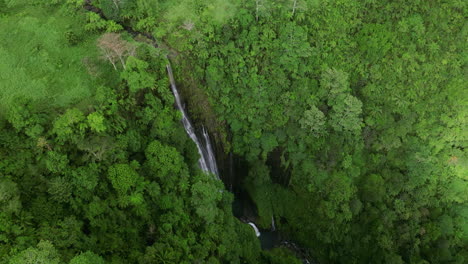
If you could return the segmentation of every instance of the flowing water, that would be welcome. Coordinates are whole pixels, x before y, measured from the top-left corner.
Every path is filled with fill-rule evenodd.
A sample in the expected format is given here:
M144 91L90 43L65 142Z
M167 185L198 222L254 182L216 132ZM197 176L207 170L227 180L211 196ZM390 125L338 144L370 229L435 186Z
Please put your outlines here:
M170 64L167 64L166 68L169 76L171 88L175 98L176 102L177 109L182 112L182 122L186 132L196 145L200 155L199 164L200 168L205 172L210 173L214 175L219 179L219 174L214 153L212 149L211 142L209 136L207 132L204 127L202 130L203 141L200 140L195 132L194 128L190 121L184 108L181 102L180 96L177 89ZM253 228L257 237L260 237L261 233L254 223L250 222L248 224Z
M180 96L177 89L170 64L167 64L166 68L169 76L171 88L173 93L176 100L176 104L177 108L182 114L182 122L186 132L196 145L200 155L199 164L201 169L205 172L210 173L214 175L219 179L220 179L215 157L212 149L210 140L208 134L204 128L202 132L203 136L204 142L201 142L196 134L193 126L190 121L184 108L181 102Z
M182 122L186 132L196 145L200 155L199 164L200 168L205 172L210 173L214 175L219 179L220 179L215 157L214 153L212 149L211 142L209 136L207 132L204 127L202 130L203 141L199 139L192 124L189 119L185 110L182 104L175 82L170 64L166 65L167 70L170 81L171 88L175 98L177 108L182 114ZM255 224L251 222L247 223L253 228L257 237L262 236L259 230Z
M261 234L259 230L255 224L251 222L247 223L253 228L257 237L260 237Z
M220 179L215 157L212 148L208 133L204 128L202 129L203 141L200 140L195 132L193 125L191 123L181 102L180 96L177 89L170 64L166 66L169 77L171 88L175 98L176 102L177 109L182 112L182 122L186 132L196 145L200 155L199 164L201 169L205 172L211 173L217 177L217 179ZM250 222L248 224L253 228L257 237L260 237L260 232L254 223Z

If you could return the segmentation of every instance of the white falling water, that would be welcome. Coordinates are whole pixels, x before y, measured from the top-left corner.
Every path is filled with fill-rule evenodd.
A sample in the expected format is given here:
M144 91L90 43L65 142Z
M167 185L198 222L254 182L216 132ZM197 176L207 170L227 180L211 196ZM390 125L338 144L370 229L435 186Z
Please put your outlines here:
M207 131L203 127L202 131L203 139L203 143L199 140L189 119L182 105L178 91L175 82L170 64L166 66L169 77L172 91L176 100L176 104L177 108L181 111L183 117L182 122L186 132L195 143L197 147L198 151L200 155L199 164L201 169L205 172L211 173L215 175L219 179L219 175L215 157ZM250 222L248 224L253 228L257 237L260 237L260 232L254 223Z
M248 224L253 228L257 237L261 236L260 235L260 231L259 230L254 223L250 222Z
M211 173L215 175L219 180L219 176L215 158L211 145L209 137L207 133L203 127L203 133L204 141L205 142L201 143L197 136L193 127L182 105L181 101L180 96L177 89L170 64L166 66L170 81L172 91L176 100L177 109L181 111L182 115L182 122L186 132L196 145L200 155L199 164L201 169L205 172Z
M218 179L220 179L216 161L215 156L213 152L210 139L208 134L204 127L203 128L202 130L205 143L204 151L205 150L206 151L205 156L207 158L207 162L208 168L210 172L217 176Z
M271 231L275 231L276 230L274 217L272 214L272 222Z

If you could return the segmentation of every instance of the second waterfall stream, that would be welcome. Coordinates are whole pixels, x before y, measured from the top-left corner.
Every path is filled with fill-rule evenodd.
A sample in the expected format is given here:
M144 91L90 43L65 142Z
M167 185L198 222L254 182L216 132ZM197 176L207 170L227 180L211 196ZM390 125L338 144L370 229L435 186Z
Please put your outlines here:
M182 112L182 123L184 127L186 132L196 145L200 155L199 164L200 168L205 172L213 174L220 181L219 172L217 166L215 157L207 131L203 128L202 130L203 140L199 139L192 124L189 119L187 114L182 104L176 85L171 66L170 63L166 66L170 82L171 89L174 95L177 109ZM253 222L247 223L253 228L257 237L259 237L260 233L258 229Z

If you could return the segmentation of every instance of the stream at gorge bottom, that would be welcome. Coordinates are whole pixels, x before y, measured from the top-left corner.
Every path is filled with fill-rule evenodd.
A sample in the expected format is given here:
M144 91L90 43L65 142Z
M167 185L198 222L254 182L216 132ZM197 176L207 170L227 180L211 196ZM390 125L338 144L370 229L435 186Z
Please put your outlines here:
M272 224L269 229L265 229L254 227L252 228L252 232L256 232L255 228L257 228L260 234L258 237L262 250L269 250L280 247L286 248L295 254L297 258L301 260L305 264L319 264L311 258L306 250L305 250L292 241L282 235L280 231L275 228L273 218L272 220ZM234 191L234 200L232 205L233 215L245 224L253 224L258 216L256 206L246 191L242 189L238 189Z
M225 155L220 147L215 150L220 171L220 180L222 180L227 190L231 192L234 196L232 207L233 215L245 224L254 225L258 219L258 212L257 207L244 185L245 175L249 175L249 164L243 157L231 154ZM264 228L252 227L252 232L256 232L255 228L257 228L260 234L258 237L262 250L269 250L280 247L286 248L295 254L297 258L306 264L318 264L306 250L293 241L290 237L283 233L275 227L275 220L273 217L269 228Z
M257 216L257 210L253 202L245 190L237 190L234 194L234 200L232 205L233 211L234 216L244 223L254 223ZM273 225L270 229L264 229L258 228L260 235L258 236L262 249L266 250L274 248L280 246L282 243L281 235L279 231L275 229Z

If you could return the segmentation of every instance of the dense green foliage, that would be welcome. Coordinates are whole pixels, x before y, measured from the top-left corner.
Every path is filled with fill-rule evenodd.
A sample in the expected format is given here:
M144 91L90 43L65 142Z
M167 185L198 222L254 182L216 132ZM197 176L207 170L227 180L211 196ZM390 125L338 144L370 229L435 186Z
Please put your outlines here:
M77 13L73 18L67 13L56 10L30 7L19 9L17 1L11 1L12 10L20 9L15 13L6 15L0 11L0 23L2 27L0 33L0 55L2 59L0 66L0 111L4 113L9 104L19 96L29 98L35 101L43 101L59 106L65 106L87 98L93 94L95 87L101 84L111 82L115 74L102 67L102 62L96 59L98 54L95 42L98 34L89 34L82 29L85 21L80 18L85 16Z
M468 249L467 93L466 50L468 9L465 1L341 0L185 0L181 1L135 0L53 1L45 6L19 1L0 1L1 42L0 85L0 109L5 113L0 122L0 263L231 263L294 263L293 256L282 248L262 253L250 227L242 224L231 215L232 195L224 191L221 183L197 169L197 150L179 124L165 73L165 53L176 58L177 74L186 87L187 100L193 115L206 124L223 148L246 159L249 175L237 175L257 205L259 226L269 228L273 215L279 230L302 245L321 263L467 263ZM135 54L128 53L121 64L99 59L96 39L105 32L121 32L124 26L155 38L160 50L122 34L125 44L135 46ZM99 8L107 20L82 8L86 1ZM9 38L12 30L18 39Z
M173 107L173 101L165 71L166 60L150 45L138 44L135 56L127 58L125 70L121 69L121 78L111 65L97 57L95 37L90 44L82 38L72 45L77 47L54 51L60 56L83 57L82 51L88 49L96 62L96 71L110 71L116 80L107 82L92 74L81 76L83 66L79 60L61 72L62 80L69 78L91 82L93 89L86 96L86 101L63 105L59 98L69 96L68 91L81 86L69 82L70 87L61 87L59 97L48 97L48 104L44 104L42 96L25 92L11 94L13 99L1 104L8 109L0 124L0 263L53 263L88 264L107 263L251 263L260 261L260 247L250 227L236 220L231 213L232 194L220 191L223 185L211 176L203 174L197 167L198 153L192 141L188 138L179 122L180 115ZM33 12L28 8L12 7L1 19L10 23L12 28L18 11L27 22L36 15L49 13L59 7L36 6ZM30 56L28 52L43 41L55 40L44 38L30 38L30 46L21 47L28 53L9 57L17 64ZM61 39L60 45L67 45L65 41L68 34L59 25L42 26ZM53 73L44 72L44 87L36 87L38 95L55 85ZM52 14L64 19L67 14L62 10ZM85 22L80 16L68 18ZM59 62L48 58L52 66ZM23 29L21 23L17 28L19 33ZM80 34L86 35L82 24ZM31 58L42 58L34 53ZM78 100L71 95L68 100ZM12 73L11 78L19 77Z

